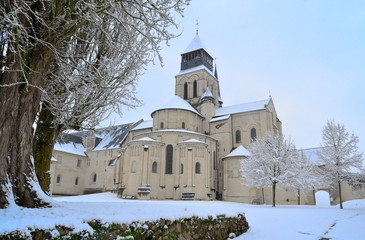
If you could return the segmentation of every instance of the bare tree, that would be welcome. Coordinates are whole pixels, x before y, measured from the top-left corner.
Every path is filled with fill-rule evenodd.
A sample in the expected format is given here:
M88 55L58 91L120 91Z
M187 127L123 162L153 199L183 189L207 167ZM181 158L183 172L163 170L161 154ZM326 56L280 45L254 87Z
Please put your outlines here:
M340 202L340 208L343 209L341 187L341 183L349 180L356 181L353 177L355 172L363 171L363 161L362 157L363 153L359 153L357 145L360 139L354 133L350 133L345 129L344 125L338 124L332 120L328 121L322 132L322 150L318 152L320 158L324 165L323 173L324 173L327 180L338 187Z
M48 201L39 190L37 180L35 176L32 155L33 124L40 109L41 97L45 104L42 109L46 109L60 121L56 124L66 124L70 126L93 125L111 108L116 109L123 103L134 105L138 102L134 97L135 78L141 73L141 69L157 55L159 57L159 45L161 41L167 41L175 35L169 34L168 27L177 26L172 15L173 10L181 14L188 0L154 0L148 1L134 0L116 1L58 0L54 1L42 0L2 1L0 7L0 55L1 65L0 90L0 208L4 208L13 201L22 206L29 207L44 206ZM106 98L107 94L115 96L123 93L112 107L107 104L114 100ZM92 99L96 99L104 104L94 105ZM49 122L53 124L47 127L53 127L54 121ZM124 44L121 50L116 49Z
M289 140L285 140L283 136L269 132L264 137L250 144L249 149L252 155L241 161L241 171L244 182L247 186L261 188L272 187L273 200L272 205L274 208L276 204L275 201L277 183L278 184L285 186L290 184L292 179L296 177L297 173L295 169L296 160L298 159L298 154L293 143Z

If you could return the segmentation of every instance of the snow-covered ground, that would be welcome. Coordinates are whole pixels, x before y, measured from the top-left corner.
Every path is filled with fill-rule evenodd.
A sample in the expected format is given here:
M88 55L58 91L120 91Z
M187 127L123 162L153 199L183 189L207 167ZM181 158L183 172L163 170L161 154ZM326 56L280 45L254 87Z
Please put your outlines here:
M211 215L224 214L230 216L245 212L250 228L248 232L236 238L248 240L277 239L309 239L317 240L322 238L339 239L365 239L365 200L357 200L345 202L343 211L337 206L278 206L274 208L263 205L252 205L218 201L152 201L122 200L110 193L88 195L71 197L62 197L54 198L54 208L30 209L12 206L7 209L0 209L0 235L14 230L29 231L28 228L52 228L56 225L70 226L77 231L92 229L85 222L95 219L100 219L105 222L114 222L125 223L138 220L142 221L162 218L175 219L194 215L205 217Z

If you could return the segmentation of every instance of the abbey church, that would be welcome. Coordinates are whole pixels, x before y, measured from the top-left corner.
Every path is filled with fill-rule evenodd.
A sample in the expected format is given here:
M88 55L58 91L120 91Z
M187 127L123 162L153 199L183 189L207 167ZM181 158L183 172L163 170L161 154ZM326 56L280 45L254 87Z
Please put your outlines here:
M56 143L51 168L51 190L53 194L72 195L116 190L121 198L142 199L208 200L217 199L250 203L254 201L265 203L263 189L251 189L243 185L239 170L239 161L250 154L247 150L248 145L269 131L282 134L282 124L277 115L272 98L229 106L224 106L220 93L219 80L216 67L213 63L212 53L208 52L197 34L181 55L181 69L175 77L175 95L163 106L154 110L151 114L152 120L135 122L92 131L63 134ZM279 204L296 200L296 195L283 190L278 200ZM307 198L307 204L311 204L311 200Z

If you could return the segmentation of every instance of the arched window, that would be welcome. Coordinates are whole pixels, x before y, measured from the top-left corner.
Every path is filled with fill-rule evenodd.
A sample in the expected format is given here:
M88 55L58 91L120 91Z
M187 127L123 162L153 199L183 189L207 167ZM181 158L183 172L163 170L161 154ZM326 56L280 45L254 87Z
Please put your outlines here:
M182 122L182 128L185 129L185 122Z
M193 97L197 97L197 82L198 81L194 80L193 85Z
M96 173L92 173L91 178L91 180L94 184L97 180L97 174Z
M157 173L157 162L155 162L157 161L153 162L152 167L152 173Z
M163 129L164 127L164 123L162 121L160 124L160 128Z
M235 134L236 138L236 143L241 143L241 134L240 130L237 130Z
M184 99L188 99L188 84L186 81L184 84Z
M171 145L167 145L166 150L166 164L165 173L168 174L172 174L173 158L173 146Z
M251 130L251 142L256 141L256 130L257 129L253 128Z
M56 182L56 183L60 183L61 179L61 175L57 175Z
M181 166L181 173L182 175L184 171L183 168L184 170L183 166L184 167L182 163Z
M201 173L200 164L198 161L195 165L195 172L196 174L200 174Z
M76 177L75 180L75 185L78 185L78 177Z

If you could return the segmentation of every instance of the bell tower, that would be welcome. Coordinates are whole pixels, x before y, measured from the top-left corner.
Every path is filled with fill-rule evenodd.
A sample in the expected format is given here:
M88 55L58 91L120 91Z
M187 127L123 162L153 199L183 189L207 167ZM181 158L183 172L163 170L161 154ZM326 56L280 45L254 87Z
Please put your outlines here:
M221 106L221 100L219 90L219 84L217 74L213 74L213 58L208 51L202 42L197 32L192 41L181 55L181 59L180 72L176 75L175 94L189 102L193 107L199 111L199 107L202 103L201 98L209 87L212 97L211 101L216 109Z

